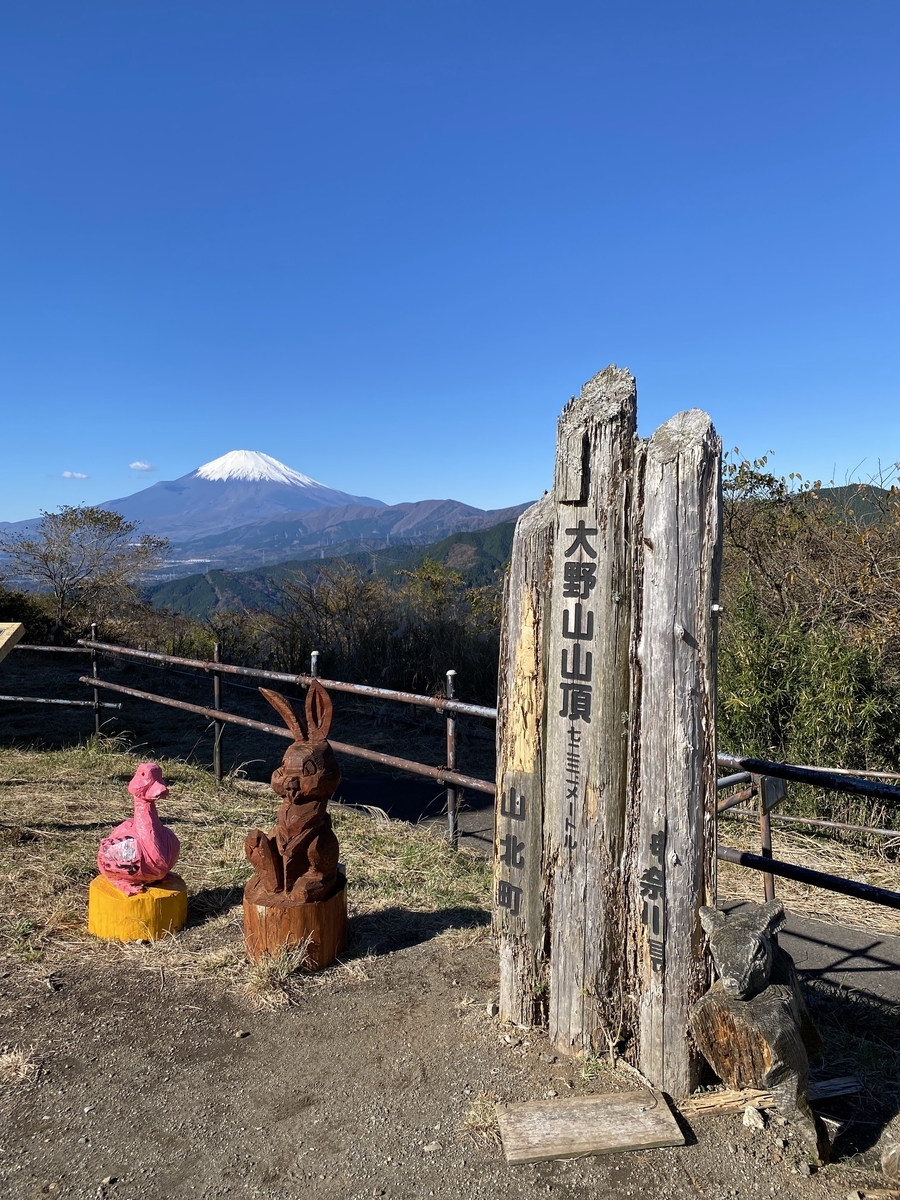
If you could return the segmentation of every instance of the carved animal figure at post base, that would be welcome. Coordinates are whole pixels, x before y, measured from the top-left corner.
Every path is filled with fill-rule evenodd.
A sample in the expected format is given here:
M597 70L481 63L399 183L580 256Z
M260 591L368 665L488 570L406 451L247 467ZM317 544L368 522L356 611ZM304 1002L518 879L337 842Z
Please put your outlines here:
M813 1113L808 1103L809 1057L819 1058L823 1045L802 996L792 958L778 946L774 936L786 917L781 901L773 901L728 915L706 906L699 911L719 978L691 1009L691 1027L698 1046L716 1073L733 1089L749 1087L770 1090L781 1114L795 1127L812 1158L820 1164L828 1160L830 1148L826 1127Z
M97 859L98 869L114 887L128 897L144 891L146 885L164 879L169 873L179 857L180 845L177 836L160 821L155 802L167 796L169 792L157 763L142 763L127 787L134 800L133 815L114 829L100 844Z
M315 679L308 688L305 721L295 712L287 697L264 688L258 689L282 717L295 739L286 751L281 766L272 774L271 787L283 801L278 812L275 827L268 835L257 829L248 834L245 844L246 856L256 870L256 879L251 881L254 904L303 903L326 900L337 890L339 845L325 807L341 780L339 766L327 738L333 716L332 702L324 688Z

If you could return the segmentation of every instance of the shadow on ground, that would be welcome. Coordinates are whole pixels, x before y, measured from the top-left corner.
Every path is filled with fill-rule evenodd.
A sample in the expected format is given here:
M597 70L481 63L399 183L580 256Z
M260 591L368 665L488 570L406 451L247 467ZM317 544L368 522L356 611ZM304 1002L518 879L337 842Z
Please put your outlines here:
M229 885L203 889L191 894L186 925L188 928L201 926L213 920L234 907L242 903L243 885Z
M392 907L372 913L351 917L349 924L349 949L352 954L379 956L426 942L450 930L480 930L490 925L491 917L489 911L460 907L453 907L433 912L417 912L398 907Z

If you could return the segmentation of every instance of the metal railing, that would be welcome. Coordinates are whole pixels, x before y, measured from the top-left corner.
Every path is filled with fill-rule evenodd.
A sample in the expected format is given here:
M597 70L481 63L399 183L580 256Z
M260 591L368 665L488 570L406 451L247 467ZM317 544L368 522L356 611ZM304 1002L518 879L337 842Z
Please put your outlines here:
M802 783L848 794L900 804L900 788L870 777L854 777L843 772L781 763L721 753L717 759L718 767L731 773L717 781L718 790L748 784L747 789L717 802L717 815L727 811L741 819L759 819L761 851L756 855L727 846L717 846L717 858L762 872L766 902L775 898L775 877L779 876L900 910L900 893L775 859L772 852L771 821L775 820L819 828L843 830L900 840L900 831L868 827L813 818L773 815L772 810L785 798L785 782ZM758 813L737 806L755 797L758 801Z
M33 704L75 708L92 708L97 715L100 709L121 710L121 703L101 702L96 694L92 701L25 696L0 695L0 702L9 702L21 704ZM90 649L78 646L72 647L18 643L13 649L20 650L69 654L91 654ZM99 733L99 717L95 717L96 729Z
M202 716L213 722L214 738L213 761L217 781L222 780L222 750L225 725L231 724L291 740L292 734L285 728L234 714L222 708L221 689L222 678L239 676L305 687L315 678L329 690L435 710L444 715L446 727L446 763L436 766L351 744L331 741L335 751L432 780L446 788L448 831L453 846L458 844L458 811L461 788L496 796L495 782L458 772L456 758L457 738L456 717L463 714L496 722L497 708L461 702L455 695L456 671L447 671L444 696L429 696L319 677L318 651L312 653L310 674L278 672L221 663L218 644L211 660L192 659L100 642L92 626L92 638L80 640L77 647L56 647L19 644L16 649L91 654L92 672L78 680L93 689L94 701L54 701L25 697L0 697L23 702L53 703L94 708L98 732L101 708L122 708L98 700L102 689ZM744 820L759 819L761 847L758 855L727 846L717 846L717 858L763 873L765 899L775 898L774 878L778 876L899 909L900 893L781 861L772 856L771 820L898 839L900 831L771 813L784 796L783 782L803 783L861 797L900 803L900 788L865 773L856 776L841 769L831 770L780 763L732 754L719 754L716 765L728 773L717 781L718 790L747 785L744 790L717 802L717 815L725 812ZM213 706L197 705L111 682L98 676L101 654L203 671L213 679ZM755 797L759 800L759 812L739 807Z
M223 779L222 754L224 727L231 724L291 740L293 735L285 728L231 713L221 707L221 684L223 676L239 676L306 687L315 678L328 690L437 710L444 715L446 727L446 763L439 767L360 746L328 739L336 752L431 779L446 789L448 833L454 847L458 845L458 809L461 790L467 789L491 795L496 793L496 783L457 771L456 757L457 736L456 717L461 714L496 721L497 708L465 703L455 698L456 671L446 672L445 696L430 696L321 678L318 673L318 652L312 652L310 674L278 672L221 663L219 644L214 647L212 660L193 659L125 647L92 639L79 640L79 647L92 656L92 675L79 677L79 681L93 688L95 698L102 689L202 716L212 721L214 730L213 767L218 783ZM212 677L213 702L212 707L194 704L104 680L99 676L98 659L103 654L203 671Z

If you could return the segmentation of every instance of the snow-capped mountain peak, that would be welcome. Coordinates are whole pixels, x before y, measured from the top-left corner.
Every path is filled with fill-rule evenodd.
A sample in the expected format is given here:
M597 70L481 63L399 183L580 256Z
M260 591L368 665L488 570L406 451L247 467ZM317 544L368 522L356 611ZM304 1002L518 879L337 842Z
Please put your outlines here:
M224 481L228 480L261 481L307 487L325 488L324 485L290 468L276 459L259 451L243 450L234 450L200 467L193 473L196 478Z

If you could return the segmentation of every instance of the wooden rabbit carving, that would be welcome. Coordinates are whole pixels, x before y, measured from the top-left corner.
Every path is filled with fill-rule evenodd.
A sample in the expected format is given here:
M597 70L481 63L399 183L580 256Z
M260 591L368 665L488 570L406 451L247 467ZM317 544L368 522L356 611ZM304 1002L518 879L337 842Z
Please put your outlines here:
M256 904L304 903L327 900L338 888L338 844L326 806L341 780L340 770L327 738L332 719L332 702L324 688L315 679L308 688L305 721L296 712L287 698L276 692L260 687L260 692L282 717L295 739L285 752L282 763L271 776L271 787L282 800L274 829L268 835L257 829L248 834L245 844L246 856L256 870L256 876L248 886Z

